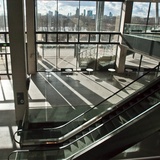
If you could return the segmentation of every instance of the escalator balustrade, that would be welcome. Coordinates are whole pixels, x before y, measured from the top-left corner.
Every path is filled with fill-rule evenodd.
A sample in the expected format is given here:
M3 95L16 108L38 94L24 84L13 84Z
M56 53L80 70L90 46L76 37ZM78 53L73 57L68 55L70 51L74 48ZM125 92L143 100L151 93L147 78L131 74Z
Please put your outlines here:
M111 141L112 137L115 137L122 133L129 134L124 131L128 130L127 131L135 125L135 123L140 122L148 115L156 111L160 104L160 93L159 76L156 81L148 87L145 87L145 89L132 95L124 101L115 106L108 111L107 107L110 107L110 104L106 103L107 105L105 107L105 103L99 104L96 108L99 115L95 118L95 111L92 116L92 112L87 113L85 116L83 115L79 117L79 121L76 120L71 123L63 130L46 129L34 130L24 132L20 132L21 142L20 140L21 151L14 152L19 157L23 157L27 156L26 159L31 160L40 155L42 155L37 158L44 160L57 159L55 160L64 159L77 159L77 157L83 157L79 159L84 159L83 155L93 149L93 154L96 147L100 146L105 143L106 147L108 145L107 142ZM152 128L152 132L149 131L141 137L142 139L155 131L160 128ZM58 137L64 138L59 144L57 142ZM111 147L111 148L107 150L111 152L116 149ZM140 140L138 139L131 143L132 145ZM64 139L65 133L66 134L70 135ZM154 116L151 116L152 121L154 121ZM119 153L123 150L119 150L115 153ZM91 119L93 118L95 119L92 122ZM125 145L123 149L127 149ZM91 111L95 110L94 107ZM145 122L141 123L145 125ZM146 125L146 130L148 129ZM103 156L102 154L98 156Z
M128 102L120 107L114 110L100 119L95 123L68 139L64 142L60 144L56 145L52 145L52 143L47 143L51 145L49 146L42 146L38 146L29 152L24 153L29 155L32 154L32 157L36 156L37 152L41 151L43 154L40 159L45 159L49 160L50 158L58 160L63 159L68 159L75 158L76 160L76 155L83 153L86 150L91 149L97 145L100 145L104 140L105 138L105 141L111 137L117 132L119 132L132 123L133 126L134 124L134 120L140 118L141 120L141 116L144 116L144 114L149 113L150 110L155 108L156 104L160 102L160 86L159 86L146 91L145 92L137 96L130 102ZM32 160L32 158L27 158L29 159L27 160ZM18 153L21 154L23 153Z

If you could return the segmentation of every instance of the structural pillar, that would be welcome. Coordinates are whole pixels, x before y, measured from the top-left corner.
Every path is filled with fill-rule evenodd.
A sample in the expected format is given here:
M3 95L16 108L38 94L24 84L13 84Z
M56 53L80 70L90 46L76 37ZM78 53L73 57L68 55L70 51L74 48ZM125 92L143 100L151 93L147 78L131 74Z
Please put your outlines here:
M154 2L156 3L156 13L155 24L158 25L159 25L159 3L158 2Z
M27 54L28 70L28 74L35 74L36 72L36 55L37 53L35 47L36 47L35 44L35 37L34 28L35 24L33 23L35 23L34 18L35 16L34 11L35 9L34 0L26 0L26 17L27 33Z
M24 17L24 7L23 0L7 0L8 17L9 33L10 45L11 59L12 71L13 87L15 106L15 112L17 125L21 124L20 123L23 119L24 115L28 113L28 94L26 84L27 75L26 68L26 49L25 36Z
M102 1L97 1L96 4L96 31L101 31L102 25L102 21L104 14L104 3L106 2Z
M125 2L123 2L122 5L121 18L120 31L123 37L123 35L124 27L125 23L129 23L129 24L131 23L132 11L133 6L133 2L129 1ZM122 42L122 38L121 36L119 40L120 44L120 45L119 45L117 50L116 65L116 71L119 73L123 73L125 68L125 62L126 58L127 48L124 48L126 47L121 45Z
M104 2L102 1L97 1L96 4L96 31L101 31L102 27L102 21L104 14ZM99 39L99 35L96 35L96 40L98 43Z

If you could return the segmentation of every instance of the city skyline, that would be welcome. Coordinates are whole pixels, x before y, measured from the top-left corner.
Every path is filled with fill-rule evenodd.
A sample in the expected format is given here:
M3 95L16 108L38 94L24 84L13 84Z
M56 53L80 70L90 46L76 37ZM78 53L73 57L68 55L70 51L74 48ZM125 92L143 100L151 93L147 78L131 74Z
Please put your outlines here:
M81 1L79 4L79 1L59 1L57 6L57 4L56 1L43 1L38 0L37 3L37 7L39 11L40 9L41 14L46 15L49 10L52 11L59 9L58 10L59 14L68 15L68 13L72 13L69 15L75 15L77 7L78 9L80 4L80 15L82 15L85 9L86 10L92 10L94 16L96 13L96 2L92 1ZM114 17L120 15L121 5L121 3L119 2L105 2L104 11L104 15L108 15L109 17L110 11ZM149 5L149 3L145 2L134 2L133 15L134 16L144 17L144 14L146 17L148 11ZM150 11L150 17L155 17L155 3L152 3ZM160 15L160 11L159 9L159 13ZM58 9L57 7L58 5Z
M49 11L53 11L51 12L55 13L55 10L58 10L59 14L62 14L67 16L69 12L69 15L73 15L76 13L76 9L79 8L80 10L80 15L84 13L84 10L89 11L87 10L92 10L94 16L96 13L96 2L94 1L58 1L58 4L56 0L50 1L52 0L37 0L37 7L40 12L42 15L46 15ZM148 11L149 6L149 2L134 2L134 4L132 16L144 17ZM120 14L121 6L121 2L105 2L104 11L104 15L108 15L109 17L110 12L111 12L113 16L121 15ZM5 14L7 14L6 9L6 1L4 0L0 0L0 15L4 15L4 6L5 8ZM153 2L151 5L150 13L150 17L155 17L155 4L157 4ZM160 14L160 9L159 10L159 16ZM159 3L159 8L160 8L160 4ZM5 4L2 3L4 2ZM80 9L79 7L80 5Z

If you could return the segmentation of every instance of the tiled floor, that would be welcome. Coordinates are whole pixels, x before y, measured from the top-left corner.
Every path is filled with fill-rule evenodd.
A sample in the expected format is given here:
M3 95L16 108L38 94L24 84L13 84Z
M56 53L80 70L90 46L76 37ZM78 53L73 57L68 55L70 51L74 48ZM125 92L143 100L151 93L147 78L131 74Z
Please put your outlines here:
M110 77L110 73L106 72L94 72L90 74L82 72L74 72L73 74L69 75L65 73L57 72L52 72L50 77L48 78L44 72L40 72L35 75L32 75L32 78L29 91L29 95L30 103L29 101L30 111L30 120L34 122L37 121L51 121L56 119L58 121L62 120L67 119L67 114L78 110L83 112L85 110L90 107L97 104L111 95L116 92L123 87L133 81L133 77L136 78L137 73L131 73L131 75L122 74L118 74L114 73L113 77ZM12 137L17 128L15 123L15 119L13 95L12 88L12 81L5 76L1 76L0 85L1 90L0 91L0 151L0 160L6 160L11 151L19 148L13 140ZM126 91L117 96L117 99L112 100L112 103L115 103L135 91L135 87L139 88L143 86L145 82L148 83L146 79L141 82L138 82L133 86L125 90ZM47 111L50 107L53 112L46 112L43 116L40 112L32 112L37 108Z

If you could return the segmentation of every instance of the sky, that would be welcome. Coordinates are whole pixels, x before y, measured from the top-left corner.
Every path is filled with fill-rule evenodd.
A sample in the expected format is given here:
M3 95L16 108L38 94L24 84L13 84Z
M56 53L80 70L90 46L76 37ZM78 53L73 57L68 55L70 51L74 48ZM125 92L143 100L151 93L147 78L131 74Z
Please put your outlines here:
M76 9L79 8L79 1L71 1L65 0L67 1L58 1L58 9L60 14L66 15L70 14L73 15L76 13ZM39 0L37 1L38 9L41 13L47 15L45 14L49 12L47 11L52 11L53 13L54 14L57 9L57 1L55 0ZM147 15L149 3L141 2L134 2L133 16L137 16L144 17ZM114 17L120 14L121 4L122 3L114 2L105 2L105 15L109 15L110 11ZM80 4L80 11L81 15L86 9L86 11L91 10L93 11L93 14L96 14L96 2L90 1L81 1ZM155 17L155 3L152 3L151 7L151 11L150 16ZM6 1L4 0L0 0L0 15L3 14L3 1Z
M76 2L70 1L59 1L58 3L59 13L65 15L67 15L68 13L72 13L70 14L74 15L76 11L76 8L79 8L79 3L77 0ZM45 14L49 11L47 10L53 11L53 15L55 9L56 11L57 7L56 1L38 0L37 6L38 4L38 9L40 10L42 14ZM136 2L134 3L133 16L137 16L144 17L146 16L148 11L149 3L141 2ZM109 15L110 12L112 12L112 15L115 16L120 15L121 3L115 2L105 2L105 15ZM94 15L95 13L96 15L96 2L86 1L81 1L80 4L80 12L81 14L84 10L85 8L86 12L88 10L92 10ZM152 3L151 7L151 11L150 16L155 16L155 3Z

